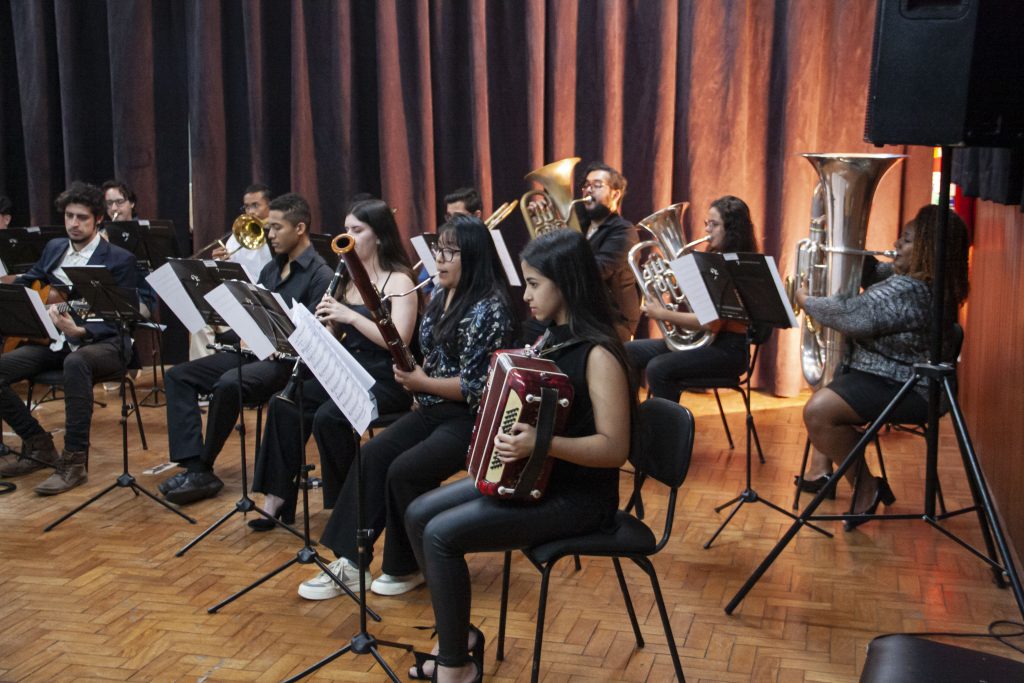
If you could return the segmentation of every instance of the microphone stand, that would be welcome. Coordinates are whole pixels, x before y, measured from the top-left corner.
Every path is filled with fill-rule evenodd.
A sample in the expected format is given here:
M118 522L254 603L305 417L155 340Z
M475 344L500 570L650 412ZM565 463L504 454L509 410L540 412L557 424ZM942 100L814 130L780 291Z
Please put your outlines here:
M367 606L366 599L367 587L365 583L364 562L367 556L370 530L365 528L362 461L361 452L361 435L354 431L356 447L355 456L357 495L357 570L359 574L359 630L346 645L294 676L286 679L285 683L290 683L300 680L347 653L352 652L357 655L370 654L393 683L402 683L383 658L379 651L380 646L398 648L410 652L414 649L411 645L377 639L367 631L367 615L373 616L377 622L381 619ZM329 575L351 595L351 591L328 571ZM298 561L293 559L289 564ZM304 492L304 496L308 496L308 492Z

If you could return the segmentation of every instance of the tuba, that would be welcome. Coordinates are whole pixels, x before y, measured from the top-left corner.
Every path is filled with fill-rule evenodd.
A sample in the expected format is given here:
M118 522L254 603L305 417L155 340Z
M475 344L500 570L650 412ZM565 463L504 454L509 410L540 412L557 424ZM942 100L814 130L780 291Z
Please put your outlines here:
M544 166L526 175L524 179L541 184L543 190L532 189L523 194L519 203L526 225L532 239L553 230L569 228L580 232L579 221L573 210L574 204L592 202L592 197L573 200L573 169L580 160L578 157L570 157ZM537 197L544 199L538 202Z
M631 248L627 257L631 269L646 300L660 300L667 309L690 311L690 307L674 273L669 266L669 262L689 252L698 245L709 240L708 236L684 244L683 216L688 207L688 202L681 202L663 209L640 221L638 225L648 231L656 239L641 242ZM676 351L690 350L706 346L714 340L714 334L706 330L683 330L667 321L657 320L657 324L668 347ZM647 259L641 265L640 260L645 249L650 249Z
M797 289L805 285L811 296L854 296L860 291L864 256L869 255L895 256L892 252L865 251L864 246L872 199L879 182L886 172L905 156L888 154L803 154L814 166L820 179L812 199L810 236L798 242L795 263L795 276L787 279L787 289L796 314L800 312L795 295ZM824 327L805 314L801 332L801 365L805 379L814 391L828 384L843 363L846 349L844 335L833 329Z

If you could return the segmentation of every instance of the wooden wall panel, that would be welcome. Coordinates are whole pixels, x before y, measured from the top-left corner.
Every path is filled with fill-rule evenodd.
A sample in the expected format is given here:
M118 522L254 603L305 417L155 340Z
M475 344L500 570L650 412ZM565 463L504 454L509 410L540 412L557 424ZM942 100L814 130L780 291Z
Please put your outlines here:
M1019 555L1024 546L1024 217L1019 208L978 201L971 267L971 288L966 311L965 341L959 378L961 402L973 440L986 476Z

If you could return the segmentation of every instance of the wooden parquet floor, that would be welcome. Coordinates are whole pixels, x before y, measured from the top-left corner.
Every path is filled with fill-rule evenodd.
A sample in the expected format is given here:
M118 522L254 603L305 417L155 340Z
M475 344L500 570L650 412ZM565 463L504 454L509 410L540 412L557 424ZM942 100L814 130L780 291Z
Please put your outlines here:
M43 526L113 481L121 470L118 405L112 392L107 407L96 409L89 483L69 493L49 499L36 496L31 488L46 476L42 471L16 480L18 490L0 498L0 681L279 681L341 647L358 628L356 605L346 598L311 603L296 596L297 584L314 573L307 566L292 567L212 616L206 608L295 556L297 539L283 531L251 533L240 514L180 559L174 552L234 505L241 481L236 436L217 463L226 487L219 497L187 508L200 524L190 525L151 501L119 488L48 534ZM837 532L833 540L802 531L731 617L722 612L725 604L786 529L788 519L762 505L746 505L710 551L701 547L722 518L712 508L736 494L743 485L743 446L729 450L711 396L687 395L683 401L698 415L694 458L669 545L655 560L688 681L855 681L862 670L867 642L880 633L912 631L984 631L990 620L1019 619L1010 591L997 589L984 565L920 521L873 523L844 534L837 523L824 524ZM541 677L546 682L671 681L673 670L649 584L637 567L625 567L647 646L636 649L610 562L586 560L578 574L567 561L552 580ZM536 571L520 557L513 564L508 647L505 662L495 661L501 563L499 555L471 557L474 593L473 620L488 637L485 675L492 681L528 681L539 579ZM755 395L756 420L768 462L754 467L754 484L761 494L788 508L804 439L800 411L803 401ZM430 648L429 632L413 628L433 623L427 590L421 588L403 597L370 599L385 620L369 627L377 637ZM889 474L898 499L895 512L920 509L923 439L894 432L882 437ZM167 475L144 475L142 470L167 461L165 409L142 409L151 450L142 452L134 426L130 430L131 470L150 491ZM940 459L942 484L951 507L969 499L953 436L944 429ZM309 680L384 681L371 658L347 655L327 666ZM950 529L980 543L976 522L969 514L950 521ZM52 429L62 426L62 403L40 407L43 424ZM742 434L742 409L738 397L724 397L734 432ZM412 656L387 648L383 654L404 678ZM648 516L658 530L665 498L647 495ZM317 535L328 517L314 494L312 528ZM969 646L1024 660L999 644L971 641ZM839 511L850 491L843 483L840 499L825 508ZM256 415L247 413L251 444Z

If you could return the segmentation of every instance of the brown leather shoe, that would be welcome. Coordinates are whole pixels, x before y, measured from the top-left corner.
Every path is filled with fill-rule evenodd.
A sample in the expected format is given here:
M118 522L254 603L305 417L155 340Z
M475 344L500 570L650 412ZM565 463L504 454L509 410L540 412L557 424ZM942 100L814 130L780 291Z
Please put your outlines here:
M33 489L38 495L55 495L65 492L82 484L87 481L87 473L86 469L87 457L87 451L64 451L60 454L55 473Z
M0 476L7 477L19 476L33 472L48 466L53 467L57 466L59 457L50 434L46 433L29 438L23 441L22 455L11 463L0 468Z

